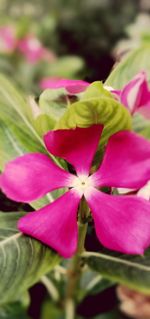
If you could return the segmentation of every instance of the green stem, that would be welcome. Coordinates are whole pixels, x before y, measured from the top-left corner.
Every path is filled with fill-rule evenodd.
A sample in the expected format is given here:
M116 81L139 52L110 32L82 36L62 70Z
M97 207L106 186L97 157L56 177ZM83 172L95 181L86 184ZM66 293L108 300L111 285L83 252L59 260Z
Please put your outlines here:
M82 199L81 204L79 210L78 231L78 245L76 254L72 259L67 274L66 298L65 301L65 318L68 319L74 319L75 317L75 308L77 301L77 295L80 278L82 273L81 254L85 251L84 247L87 230L88 222L87 224L87 219L89 212L86 203L84 199Z
M59 300L59 293L52 281L51 281L46 275L42 277L41 280L41 281L47 290L47 291L52 299L56 302Z

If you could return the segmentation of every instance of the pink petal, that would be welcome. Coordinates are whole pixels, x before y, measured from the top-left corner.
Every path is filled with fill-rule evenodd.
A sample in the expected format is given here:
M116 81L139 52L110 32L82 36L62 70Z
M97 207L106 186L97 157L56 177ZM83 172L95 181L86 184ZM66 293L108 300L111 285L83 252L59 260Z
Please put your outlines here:
M143 199L139 198L135 196L116 196L104 194L97 190L93 188L93 192L86 195L86 198L91 210L94 219L97 237L102 244L109 249L129 254L143 254L144 250L150 245L150 203Z
M147 95L149 99L150 97L150 95L148 91L148 87L147 83L146 76L145 72L139 72L123 89L120 97L122 104L123 104L127 107L128 107L131 113L135 112L138 108L144 105L147 100Z
M110 86L104 85L104 88L108 91L112 93L117 100L120 100L121 90L116 90L112 87Z
M138 189L145 185L150 178L150 142L144 138L132 132L127 131L123 131L115 134L109 139L108 143L102 164L98 170L93 176L93 180L95 180L95 185L100 186L120 187Z
M66 258L71 257L75 252L77 248L77 239L78 235L77 224L77 211L80 200L80 198L73 190L66 193L60 197L52 203L42 208L38 211L30 213L23 217L19 220L18 227L20 231L33 237L37 239L56 250L61 255Z
M120 100L121 90L115 90L113 89L109 91L113 94L114 94L115 98L118 100Z
M149 101L144 105L146 106L142 106L138 108L138 112L144 117L147 119L150 119L150 98L149 96Z
M68 93L72 94L76 94L81 92L84 91L89 84L88 82L81 80L75 80L67 79L57 78L49 77L41 80L40 85L41 89L48 89L48 88L52 89L65 88L68 92Z
M5 169L1 176L0 181L1 187L5 194L10 198L16 201L29 202L41 197L52 190L70 185L69 181L72 176L71 174L58 167L53 163L49 157L43 154L37 153L31 153L19 157L11 161L7 164Z
M11 26L4 26L0 27L0 52L5 53L12 53L15 49L17 42L17 41L14 28Z
M80 128L64 130L49 131L44 137L45 144L49 152L56 156L58 156L66 160L71 164L72 164L78 173L85 174L89 173L90 167L99 142L100 136L102 132L103 126L101 125L94 125L87 128Z
M33 63L33 64L37 62L43 58L44 56L45 58L45 49L42 45L40 41L33 35L30 34L23 38L19 40L18 45L18 50L22 53L29 63Z

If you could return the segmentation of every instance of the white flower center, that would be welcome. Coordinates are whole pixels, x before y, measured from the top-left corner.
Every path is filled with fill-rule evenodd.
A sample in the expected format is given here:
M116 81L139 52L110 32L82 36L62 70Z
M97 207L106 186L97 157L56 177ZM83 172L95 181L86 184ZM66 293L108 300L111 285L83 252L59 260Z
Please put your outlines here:
M82 195L86 192L90 191L92 189L90 188L94 186L94 184L92 178L92 176L82 175L78 175L80 176L74 176L72 181L72 185L71 186L81 195Z

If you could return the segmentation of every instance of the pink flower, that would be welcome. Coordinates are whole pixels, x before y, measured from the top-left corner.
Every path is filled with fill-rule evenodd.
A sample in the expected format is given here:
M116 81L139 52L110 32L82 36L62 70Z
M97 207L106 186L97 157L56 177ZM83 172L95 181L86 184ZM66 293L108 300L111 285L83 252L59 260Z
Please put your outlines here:
M70 94L76 94L81 92L84 91L89 84L88 82L81 80L64 79L60 78L49 77L41 80L40 84L40 88L43 89L52 89L65 88L68 92Z
M129 254L142 254L144 250L150 245L150 203L146 200L135 195L127 196L108 195L102 192L102 186L115 187L125 187L140 189L150 178L150 143L142 137L132 132L126 131L119 132L110 137L103 160L99 168L94 174L90 175L90 170L94 155L103 129L103 125L94 125L88 128L80 128L64 130L49 131L44 137L44 141L48 151L55 156L61 157L71 164L76 171L77 175L72 174L57 166L47 155L38 153L32 153L21 156L7 164L0 181L2 189L9 197L16 201L29 202L37 199L58 188L67 187L68 191L53 202L35 212L32 212L21 218L18 225L20 231L37 239L56 250L63 256L67 258L73 255L77 248L78 235L77 220L77 213L80 200L84 196L90 208L94 220L97 237L104 246L110 249Z
M0 52L3 53L11 53L15 50L16 44L16 39L15 32L13 28L14 27L8 26L4 26L0 27Z
M33 35L27 35L27 36L23 38L18 41L18 49L25 57L29 63L37 63L38 61L43 59L50 60L55 57L41 44L41 42Z
M111 89L111 92L117 96L120 100L120 102L128 108L131 114L134 114L135 112L139 112L144 116L147 118L150 118L150 88L149 90L146 74L145 72L140 72L130 81L124 86L122 90L115 90Z

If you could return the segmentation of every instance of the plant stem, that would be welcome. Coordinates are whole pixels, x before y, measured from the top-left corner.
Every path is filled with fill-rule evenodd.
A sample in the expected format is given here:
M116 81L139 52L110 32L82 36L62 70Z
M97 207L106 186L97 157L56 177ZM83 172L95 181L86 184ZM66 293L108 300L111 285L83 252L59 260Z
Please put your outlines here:
M71 299L66 299L65 308L65 318L68 319L74 319L75 317L75 304L73 300Z
M56 302L59 300L59 293L58 291L51 280L45 275L45 277L44 275L41 279L42 284L43 283L47 290L47 291L52 299Z
M86 203L84 199L82 199L81 204L79 210L78 231L78 245L76 255L72 258L69 269L68 268L67 275L66 298L65 301L65 311L66 319L74 319L75 317L75 308L77 300L77 296L78 288L80 280L82 268L81 259L81 254L85 251L84 247L87 230L88 222L87 224L87 219L89 212Z

